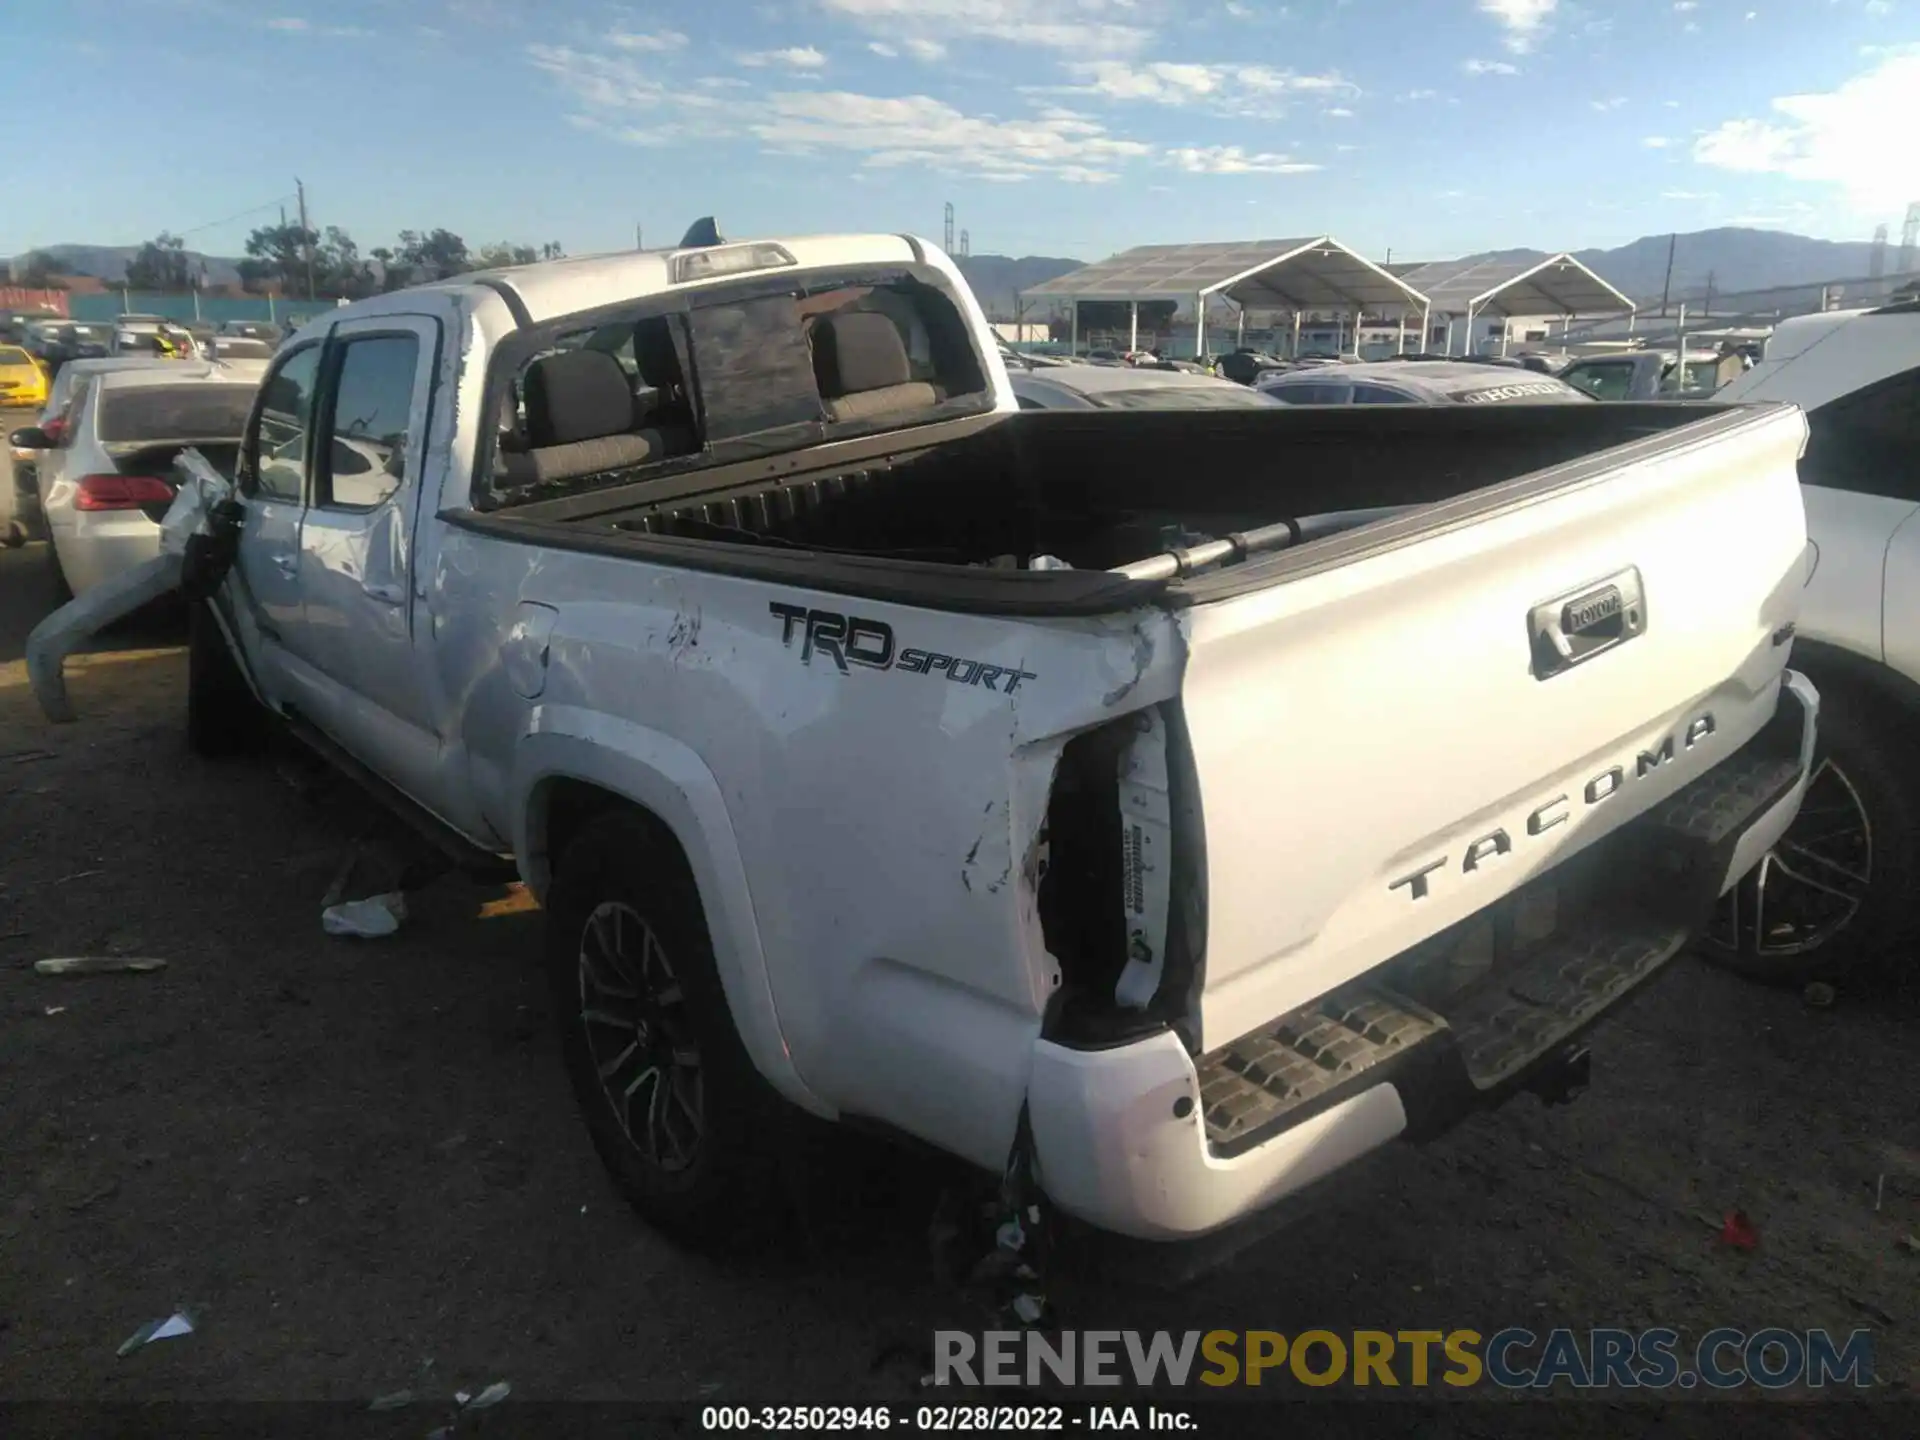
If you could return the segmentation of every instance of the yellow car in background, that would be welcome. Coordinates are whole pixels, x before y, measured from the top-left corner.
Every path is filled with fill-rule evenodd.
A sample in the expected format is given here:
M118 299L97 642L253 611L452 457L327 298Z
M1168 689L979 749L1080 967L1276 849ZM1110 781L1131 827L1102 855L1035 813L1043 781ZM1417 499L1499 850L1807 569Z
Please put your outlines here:
M42 408L48 401L49 375L26 350L14 345L0 345L0 408Z

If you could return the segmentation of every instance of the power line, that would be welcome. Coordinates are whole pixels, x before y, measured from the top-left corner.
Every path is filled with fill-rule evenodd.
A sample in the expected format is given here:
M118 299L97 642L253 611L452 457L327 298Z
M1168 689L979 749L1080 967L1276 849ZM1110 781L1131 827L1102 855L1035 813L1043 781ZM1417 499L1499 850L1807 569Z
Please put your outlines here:
M189 229L173 232L183 238L208 229L220 227L250 216L274 209L295 198L290 194L212 222L208 222Z

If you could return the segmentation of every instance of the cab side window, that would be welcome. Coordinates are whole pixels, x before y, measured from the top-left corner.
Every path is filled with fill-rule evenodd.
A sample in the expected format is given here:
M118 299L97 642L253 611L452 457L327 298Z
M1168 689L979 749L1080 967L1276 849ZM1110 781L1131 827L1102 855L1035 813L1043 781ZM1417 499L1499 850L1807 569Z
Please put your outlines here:
M1808 484L1909 500L1920 500L1920 369L1911 369L1837 398L1808 412L1809 441L1800 465L1801 479Z
M319 507L364 510L378 506L403 485L420 345L415 334L376 335L350 339L343 345L322 431L326 440L314 504Z
M1398 404L1415 403L1415 397L1404 392L1377 384L1358 383L1353 387L1352 404Z
M322 347L315 342L289 355L264 381L241 467L241 488L245 492L271 499L298 503L304 498L308 439Z
M1559 377L1566 383L1604 401L1625 400L1631 388L1632 370L1630 365L1608 364L1573 365Z

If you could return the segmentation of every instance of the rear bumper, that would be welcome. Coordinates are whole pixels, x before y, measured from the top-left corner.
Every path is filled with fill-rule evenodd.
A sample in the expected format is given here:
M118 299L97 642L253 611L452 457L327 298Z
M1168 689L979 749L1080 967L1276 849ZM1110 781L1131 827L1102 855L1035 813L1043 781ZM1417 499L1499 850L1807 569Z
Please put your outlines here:
M1103 1229L1143 1239L1180 1240L1215 1232L1287 1198L1396 1138L1426 1139L1556 1072L1581 1033L1661 972L1706 923L1714 905L1780 838L1800 807L1812 761L1819 697L1805 678L1789 671L1773 721L1740 751L1585 856L1577 857L1536 882L1569 883L1564 874L1586 860L1598 887L1577 921L1441 997L1420 988L1466 944L1451 932L1220 1050L1195 1058L1170 1031L1098 1051L1037 1042L1029 1093L1036 1172L1049 1197L1066 1212ZM1497 915L1468 922L1490 928L1503 923Z
M130 570L158 556L161 551L161 526L140 511L126 511L76 515L69 511L68 524L53 526L51 536L69 585L75 595L83 594L106 580Z

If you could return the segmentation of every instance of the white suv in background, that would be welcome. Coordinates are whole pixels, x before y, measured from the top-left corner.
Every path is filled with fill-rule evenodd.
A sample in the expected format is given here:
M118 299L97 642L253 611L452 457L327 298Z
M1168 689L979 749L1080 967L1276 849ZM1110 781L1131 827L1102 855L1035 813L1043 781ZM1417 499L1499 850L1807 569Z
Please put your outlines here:
M1817 769L1799 818L1773 852L1743 883L1719 925L1714 947L1729 966L1766 978L1800 980L1830 976L1866 958L1900 955L1920 936L1920 712L1920 300L1788 319L1777 327L1761 363L1719 392L1719 401L1791 401L1806 411L1810 434L1801 467L1811 561L1792 664L1809 675L1822 696Z

